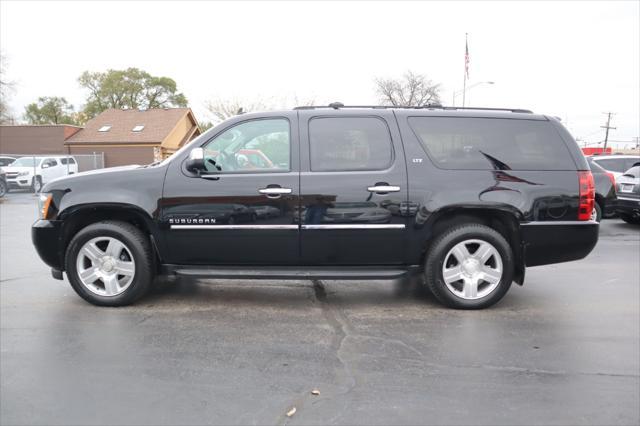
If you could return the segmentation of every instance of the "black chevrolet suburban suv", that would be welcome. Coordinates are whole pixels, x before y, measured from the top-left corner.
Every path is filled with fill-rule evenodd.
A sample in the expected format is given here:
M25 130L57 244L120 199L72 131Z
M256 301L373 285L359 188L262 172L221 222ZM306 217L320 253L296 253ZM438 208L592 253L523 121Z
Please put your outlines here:
M60 178L45 185L40 196L41 218L32 226L32 239L40 256L59 280L65 271L74 291L95 305L118 306L134 302L146 293L156 275L229 278L259 278L386 279L420 272L432 294L442 303L453 308L474 309L491 306L503 297L513 282L523 284L526 267L582 259L590 253L598 240L598 224L591 219L594 206L594 183L587 162L569 132L554 118L521 110L431 106L418 108L349 107L336 103L326 107L302 107L287 111L241 114L209 130L162 162L141 166L111 168Z

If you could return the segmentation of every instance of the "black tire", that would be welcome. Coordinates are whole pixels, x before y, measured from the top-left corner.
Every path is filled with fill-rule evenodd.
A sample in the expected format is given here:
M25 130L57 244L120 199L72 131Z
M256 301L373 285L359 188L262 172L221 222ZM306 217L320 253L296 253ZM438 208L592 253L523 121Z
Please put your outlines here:
M635 217L630 215L624 214L619 214L620 218L627 223L635 225L640 225L640 217Z
M3 180L0 180L0 197L2 197L6 194L8 193L8 187L7 183Z
M425 263L425 275L427 287L438 301L449 307L459 309L483 309L493 305L502 299L512 284L514 271L514 258L512 250L509 244L502 235L495 230L484 225L473 223L469 223L454 227L437 236L428 251ZM488 242L496 249L502 260L503 270L499 283L493 291L485 296L477 299L465 299L454 294L447 286L444 281L442 271L445 259L450 250L459 243L470 239L475 239Z
M32 192L37 193L42 189L42 180L40 176L35 176L32 181L31 190Z
M136 227L126 222L114 221L103 221L87 226L76 234L67 248L65 259L67 276L72 287L78 295L90 303L100 306L123 306L131 304L146 294L150 287L154 277L154 261L152 249L148 237ZM125 244L131 253L135 262L135 274L133 280L123 293L113 296L104 296L94 293L85 287L80 280L77 273L76 260L80 250L87 241L100 236L113 237Z

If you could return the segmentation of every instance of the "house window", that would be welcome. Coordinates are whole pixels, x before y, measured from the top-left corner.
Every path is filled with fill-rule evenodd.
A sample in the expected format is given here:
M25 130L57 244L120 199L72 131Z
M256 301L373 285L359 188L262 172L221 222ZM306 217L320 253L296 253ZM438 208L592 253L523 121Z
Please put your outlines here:
M111 128L113 126L109 125L105 125L101 127L97 130L100 132L108 132Z
M146 126L142 125L137 125L131 130L134 132L141 132L144 128Z

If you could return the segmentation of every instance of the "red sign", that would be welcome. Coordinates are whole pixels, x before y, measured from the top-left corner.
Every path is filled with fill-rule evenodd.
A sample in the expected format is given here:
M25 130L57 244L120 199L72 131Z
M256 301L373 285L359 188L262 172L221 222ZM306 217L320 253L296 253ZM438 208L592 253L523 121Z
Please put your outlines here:
M605 151L602 147L585 147L581 148L584 155L597 155L610 154L613 152L612 151L611 147L607 147L606 152Z

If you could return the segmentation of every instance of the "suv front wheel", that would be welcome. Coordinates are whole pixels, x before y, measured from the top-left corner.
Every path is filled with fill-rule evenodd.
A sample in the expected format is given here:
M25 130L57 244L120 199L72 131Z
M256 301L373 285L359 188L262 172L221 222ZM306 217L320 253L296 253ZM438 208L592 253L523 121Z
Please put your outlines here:
M66 270L71 285L78 295L92 304L103 306L121 306L131 304L144 295L147 291L153 278L153 258L149 240L143 232L129 223L116 221L104 221L90 225L78 232L69 245L66 254Z
M39 176L35 176L32 181L31 190L33 192L37 194L38 193L39 193L42 188L42 178Z
M438 301L450 307L462 309L481 309L491 306L501 300L511 286L514 270L512 249L503 236L492 228L479 224L465 224L446 231L435 240L428 252L425 265L426 284Z

